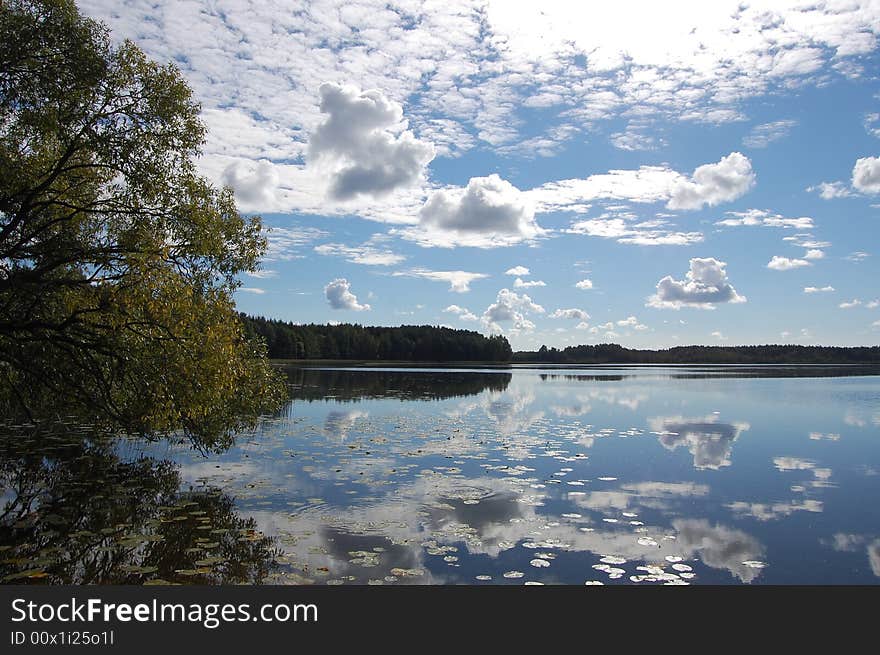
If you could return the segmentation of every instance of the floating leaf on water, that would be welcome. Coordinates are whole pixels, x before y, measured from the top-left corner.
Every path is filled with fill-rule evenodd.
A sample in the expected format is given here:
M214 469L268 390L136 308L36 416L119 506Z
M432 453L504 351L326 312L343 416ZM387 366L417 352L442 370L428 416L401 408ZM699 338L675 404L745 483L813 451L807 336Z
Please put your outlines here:
M535 558L530 561L530 565L537 568L544 568L550 566L550 562L544 559L539 558ZM505 576L506 578L506 573Z
M742 561L742 564L748 567L753 568L760 569L765 567L768 565L764 562L753 560Z
M682 561L683 559L682 557L674 555L669 555L665 557L665 560L671 563L677 563Z
M527 581L523 583L526 586L544 586L544 583L536 581Z
M692 567L688 565L679 563L674 563L672 566L673 569L680 572L692 572Z
M423 570L414 568L410 569L398 568L393 568L390 572L393 576L402 577L418 577L424 575L425 572Z
M525 575L523 572L512 570L513 571L508 571L503 574L504 578L512 579L521 578Z
M625 558L617 556L608 555L600 559L600 562L607 564L623 564L627 562Z
M637 541L639 545L646 546L656 546L658 545L657 541L650 537L640 537Z
M602 581L594 580L589 580L584 582L584 585L589 586L604 586L604 584Z
M492 580L492 576L488 575L478 575L474 577L477 580L484 581L488 581Z
M617 523L618 521L618 519L614 518L604 518L602 519L604 522L613 523Z

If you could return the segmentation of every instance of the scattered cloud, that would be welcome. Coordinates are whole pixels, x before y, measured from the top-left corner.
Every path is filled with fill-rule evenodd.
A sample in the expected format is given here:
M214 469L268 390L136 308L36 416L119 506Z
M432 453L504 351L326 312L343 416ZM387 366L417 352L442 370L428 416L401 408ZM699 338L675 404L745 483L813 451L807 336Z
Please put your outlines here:
M762 226L792 228L804 230L811 229L814 227L813 219L809 217L789 218L784 217L778 214L771 214L768 210L752 209L740 212L727 212L726 215L732 217L716 222L716 225L727 226Z
M589 290L594 288L593 282L589 279L583 279L575 284L575 287L582 290Z
M532 312L540 314L545 312L543 307L533 302L531 298L525 294L520 295L507 289L501 289L498 293L495 303L491 304L485 311L482 318L485 327L494 332L503 332L500 323L508 323L512 324L513 329L529 331L534 329L535 325L525 317Z
M304 257L300 250L303 246L307 246L319 239L329 236L325 231L315 228L295 226L289 227L280 227L270 226L266 231L268 245L264 261L292 260Z
M752 148L764 148L771 143L785 137L790 133L791 129L797 125L797 121L789 119L785 119L761 124L754 126L748 135L743 138L743 145Z
M789 258L780 256L773 256L771 260L767 263L767 268L780 271L790 270L803 267L810 266L810 262L804 259Z
M475 273L463 271L435 271L422 268L415 268L405 271L398 271L393 273L392 276L397 277L411 277L422 278L430 280L449 282L451 291L459 293L464 293L470 291L470 283L475 280L488 278L489 274Z
M841 302L839 305L839 308L844 309L849 309L863 305L861 299L852 299L854 300Z
M823 287L818 287L812 286L804 287L803 292L807 294L823 293L827 292L831 292L835 291L835 287L827 285Z
M513 283L514 288L524 288L543 287L547 286L545 282L540 280L524 281L520 278L517 278Z
M336 200L349 200L359 195L382 196L398 188L414 185L423 178L427 164L434 158L435 150L431 143L416 139L403 120L403 111L400 104L389 99L377 90L360 91L353 87L324 82L320 87L320 111L328 117L314 131L309 139L308 164L327 169L330 175L329 196Z
M273 163L265 159L257 161L239 160L229 164L223 171L221 177L221 183L232 188L237 202L242 210L249 211L256 211L277 208L278 204L277 192L279 185L279 175Z
M858 191L868 194L875 194L880 193L880 158L876 157L866 157L857 159L852 172L852 186Z
M706 205L712 206L739 198L754 186L756 178L749 159L738 152L732 152L717 162L698 166L689 177L666 166L642 166L636 170L612 170L604 174L596 174L583 179L570 179L547 183L526 193L540 212L573 210L593 200L623 200L638 203L653 203L665 201L667 209L684 210L700 209Z
M845 259L850 261L859 262L870 257L869 253L861 251L856 251L845 257Z
M824 251L820 249L808 249L804 256L804 259L811 260L824 259L825 255Z
M852 197L854 194L846 184L839 181L833 182L823 182L817 185L807 187L806 192L817 192L822 199L828 200L845 197Z
M332 309L341 310L365 311L371 309L370 305L359 303L357 298L351 291L351 284L344 278L336 278L324 287L325 296L329 304Z
M253 287L239 287L237 290L241 292L249 293L258 295L262 295L266 293L265 289Z
M561 309L557 309L549 315L549 318L560 319L558 318L567 319L574 319L582 321L587 321L590 319L590 315L584 310L575 308Z
M530 275L530 269L523 266L519 265L509 269L505 271L505 275L518 276L526 276Z
M676 280L668 275L658 282L655 294L648 298L646 305L651 307L679 309L683 307L693 307L713 310L716 304L727 303L745 303L747 298L737 293L728 280L725 263L713 258L691 258L690 267L685 280Z
M454 304L446 307L443 311L445 313L451 313L457 315L461 321L479 321L478 317L467 309Z
M465 188L451 188L438 190L432 193L419 212L419 227L399 229L396 233L425 247L444 247L465 246L488 248L513 245L525 241L530 241L546 233L536 222L534 209L524 194L496 174L486 177L472 177Z
M322 255L342 257L352 263L374 266L390 266L403 262L406 257L386 249L379 249L368 242L359 246L347 246L343 244L334 243L322 244L315 247L314 251Z

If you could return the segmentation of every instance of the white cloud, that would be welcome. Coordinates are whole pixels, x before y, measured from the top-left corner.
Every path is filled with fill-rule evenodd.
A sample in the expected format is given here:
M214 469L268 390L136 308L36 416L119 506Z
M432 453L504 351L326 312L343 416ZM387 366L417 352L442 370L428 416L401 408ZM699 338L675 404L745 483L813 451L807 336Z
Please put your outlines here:
M530 313L544 313L545 311L543 307L533 302L531 298L525 294L520 295L507 289L501 289L497 295L496 302L488 306L482 317L483 322L487 329L496 332L501 332L502 328L499 324L503 322L512 324L513 329L529 331L534 329L535 325L525 317Z
M866 157L857 159L852 172L852 186L857 190L864 193L873 194L880 193L880 158L876 157Z
M583 310L575 308L561 309L557 309L549 315L549 318L553 318L574 319L582 321L588 321L590 317L588 313Z
M479 321L478 317L467 309L454 304L446 307L443 311L445 313L451 313L457 315L461 321Z
M739 152L732 152L716 163L705 164L696 168L691 176L686 176L666 166L642 166L636 170L612 170L605 174L596 174L583 179L570 179L547 183L526 193L539 212L572 210L581 207L587 202L600 199L624 200L639 203L653 203L665 201L668 209L698 209L706 205L712 206L739 198L756 183L750 160Z
M598 218L574 221L565 232L573 234L580 234L604 238L613 238L622 243L650 246L663 245L687 245L702 242L704 238L701 232L676 232L665 229L668 224L664 219L659 219L637 223L627 221L635 217L627 213L619 214L615 217L610 218L615 215L607 213Z
M798 122L794 120L786 119L766 123L754 126L748 135L743 138L743 145L753 148L763 148L773 142L781 139L788 135L791 130Z
M728 280L725 263L713 258L691 258L690 267L685 280L676 280L668 275L658 282L655 294L648 298L646 305L651 307L679 309L684 306L711 309L718 303L746 303L746 298L738 294Z
M756 183L750 160L739 152L733 152L715 164L705 164L695 170L690 180L679 180L673 185L671 197L666 206L670 209L698 209L706 205L714 206L720 203L734 200L745 194Z
M810 262L804 259L789 258L780 256L773 256L771 260L767 263L767 268L780 271L790 270L802 267L811 266Z
M524 281L520 278L517 278L513 283L514 288L522 288L545 287L546 283L542 280Z
M315 247L314 251L322 255L343 257L350 262L364 265L387 266L394 265L404 261L406 257L387 250L376 248L368 242L359 246L348 246L336 243L322 244Z
M821 198L828 200L843 197L850 197L854 195L852 191L842 182L836 181L834 182L823 182L814 186L807 187L806 192L817 192Z
M495 174L485 177L475 177L470 179L466 188L441 189L433 192L419 212L419 227L402 229L394 232L425 247L435 246L442 247L465 246L488 248L512 245L540 237L546 232L535 222L533 206L521 191Z
M277 277L277 271L270 269L263 270L259 270L247 272L245 273L250 277L261 279L268 279Z
M262 295L266 293L264 289L260 288L250 287L239 287L237 291L243 292L250 293L258 295Z
M508 269L505 273L506 275L517 276L526 276L530 275L530 269L523 266L519 265Z
M825 255L824 251L820 249L808 249L804 256L804 259L811 260L824 259Z
M850 301L845 301L839 304L839 308L844 309L848 309L856 307L862 305L862 301L859 299L854 299Z
M415 138L404 122L402 106L375 90L360 91L352 87L327 83L320 85L320 111L328 116L309 138L308 164L327 168L331 177L329 196L337 200L349 200L359 195L382 196L398 188L415 185L423 178L426 166L434 158L435 152L432 144Z
M283 227L269 226L266 231L268 243L267 251L264 259L268 261L300 259L305 255L299 253L299 249L310 244L316 240L330 236L325 231L315 228L295 226L289 227Z
M727 339L727 338L722 332L718 331L713 331L710 336L711 336L720 341L728 340Z
M396 277L414 277L437 281L442 281L450 283L450 291L460 293L464 293L470 291L470 283L475 280L489 278L487 274L467 272L465 271L435 271L422 268L416 268L411 270L394 272L392 275Z
M856 251L845 257L845 259L850 261L859 262L870 257L869 253L861 251Z
M343 310L364 311L372 309L369 304L359 304L356 296L350 291L351 285L345 278L338 278L328 283L324 288L325 296L329 304L332 309Z
M804 293L809 294L821 293L828 292L832 292L836 289L832 286L828 285L827 286L821 287L810 286L803 289Z
M589 290L593 288L593 282L589 279L585 279L575 283L575 287L582 290Z
M221 184L232 187L237 202L242 210L247 211L271 210L278 207L278 199L279 175L273 162L263 159L256 162L244 160L235 161L227 166L223 171L221 177Z
M729 226L759 226L777 227L801 229L812 229L814 225L813 219L809 217L789 218L784 217L778 214L771 214L768 210L752 209L739 212L727 212L726 215L733 217L716 222L716 225Z

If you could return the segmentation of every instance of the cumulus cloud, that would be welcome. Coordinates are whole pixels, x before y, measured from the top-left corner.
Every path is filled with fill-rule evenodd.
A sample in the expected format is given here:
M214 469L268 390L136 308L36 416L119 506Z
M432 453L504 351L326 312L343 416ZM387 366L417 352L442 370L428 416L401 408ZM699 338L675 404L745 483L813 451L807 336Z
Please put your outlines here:
M656 293L648 298L647 306L658 308L666 308L679 309L684 306L711 309L718 303L746 303L746 298L737 293L728 280L725 263L713 258L691 258L690 268L684 280L676 280L670 276L663 277L657 284Z
M714 206L720 203L734 200L745 194L756 183L750 160L739 152L733 152L714 164L706 164L696 168L690 180L679 180L673 185L671 197L666 205L670 209L698 209L706 205Z
M357 297L350 291L351 285L345 278L336 278L324 287L325 296L332 309L342 310L365 311L371 309L370 305L359 303Z
M222 184L232 188L237 202L242 210L249 211L263 211L277 209L278 204L277 193L279 182L279 176L273 163L265 159L257 162L242 160L236 161L228 165L223 171L221 177Z
M864 193L873 194L880 193L880 158L876 157L865 157L857 160L852 171L852 186L857 190Z
M706 205L712 206L739 198L754 186L756 180L749 158L738 152L732 152L717 162L698 166L689 177L666 166L642 166L636 170L612 170L607 173L592 175L584 179L569 179L547 183L526 193L540 212L582 210L587 202L600 199L623 200L639 203L651 203L666 201L666 208L684 210L699 209Z
M457 315L461 321L479 321L478 317L467 309L454 304L446 307L443 311L445 313L451 313Z
M589 290L593 288L593 282L589 279L585 279L575 283L575 287L582 290Z
M539 237L546 232L535 222L533 206L519 190L496 174L485 177L471 178L465 188L442 189L434 192L424 204L419 214L419 227L402 229L397 232L406 239L416 241L419 245L444 247L465 246L488 248L511 245Z
M824 251L820 249L808 249L803 258L809 260L824 259L825 255Z
M539 280L525 281L518 277L513 284L514 288L522 288L545 287L546 285L545 281Z
M854 300L841 302L839 305L839 308L844 309L848 309L860 306L863 302L859 299L852 299Z
M416 268L411 270L394 272L392 275L396 277L414 277L437 281L442 281L450 283L450 291L460 293L464 293L470 291L470 283L475 280L489 278L487 274L467 272L458 270L456 271L435 271L422 268Z
M589 321L590 315L583 310L575 308L561 309L556 309L556 310L548 316L552 318L576 319L582 321Z
M359 91L353 87L324 82L320 87L320 111L328 116L312 134L309 142L308 157L310 164L329 167L330 177L329 196L337 200L348 200L359 195L382 196L399 188L414 185L424 176L425 167L434 158L435 150L431 143L417 139L406 126L401 105L387 98L377 90Z
M523 266L519 265L508 269L505 273L506 275L517 276L526 276L530 275L530 269Z
M482 319L486 328L494 332L502 332L501 323L511 323L514 330L532 330L536 325L525 317L531 313L545 313L545 308L533 302L531 298L525 294L520 295L507 289L500 289L495 302L488 306L483 315Z
M803 267L810 266L810 262L805 259L790 258L779 256L773 256L771 260L767 263L767 268L780 271L790 270Z
M832 292L836 289L832 286L828 285L823 287L818 287L812 286L804 287L803 291L807 294L813 294L817 293Z
M821 198L828 200L836 198L853 196L853 193L844 182L834 181L836 182L824 182L806 188L807 192L817 192Z

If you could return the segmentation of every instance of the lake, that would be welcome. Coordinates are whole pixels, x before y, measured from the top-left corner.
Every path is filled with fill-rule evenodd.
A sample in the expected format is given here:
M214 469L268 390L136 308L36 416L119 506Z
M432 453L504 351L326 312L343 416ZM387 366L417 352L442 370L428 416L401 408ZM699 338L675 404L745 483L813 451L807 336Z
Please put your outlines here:
M27 426L8 426L1 457L0 577L6 582L361 584L878 584L880 572L880 377L861 367L647 366L464 368L309 368L287 367L292 402L223 454L204 456L187 445L30 434Z

